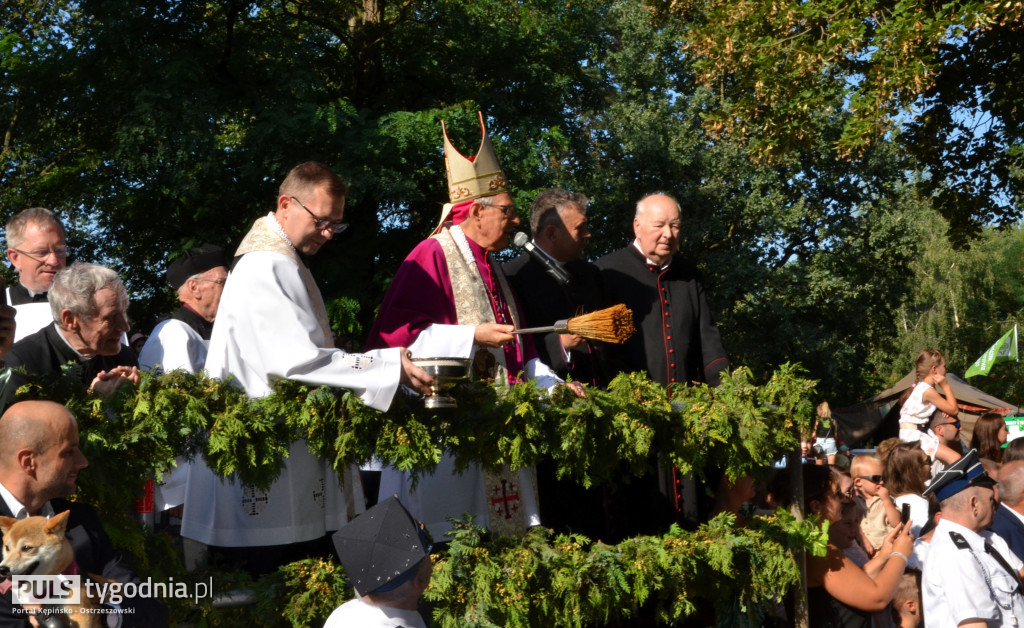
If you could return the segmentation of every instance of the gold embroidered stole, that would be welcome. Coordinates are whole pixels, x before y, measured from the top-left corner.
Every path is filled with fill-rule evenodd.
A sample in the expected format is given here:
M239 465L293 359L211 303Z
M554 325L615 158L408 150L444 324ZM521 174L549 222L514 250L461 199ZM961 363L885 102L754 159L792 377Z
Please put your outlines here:
M294 248L270 225L268 217L264 216L256 221L237 249L235 257L241 256L247 253L261 251L278 253L289 258L298 266L303 282L312 303L316 318L323 332L324 341L323 348L334 348L334 340L325 305L320 292L309 270L302 261Z
M461 228L457 226L445 229L431 237L439 242L445 257L453 290L458 325L476 325L484 323L495 323L496 319L487 288L481 276L471 249ZM504 384L508 382L507 368L504 349L498 348L481 348L477 350L473 366L474 379L494 379ZM520 323L512 292L503 274L495 268L499 287L507 304L514 326L519 327Z
M454 295L458 325L472 325L497 322L487 289L462 229L456 226L444 229L432 237L438 241L445 256ZM523 537L528 529L527 513L520 495L520 480L524 479L532 484L533 495L537 495L535 468L531 467L514 472L506 465L495 471L482 464L491 532L501 536ZM474 359L473 372L478 375L482 374L504 384L509 383L504 350L500 348L479 348ZM513 294L503 274L495 267L495 274L515 326L520 327Z

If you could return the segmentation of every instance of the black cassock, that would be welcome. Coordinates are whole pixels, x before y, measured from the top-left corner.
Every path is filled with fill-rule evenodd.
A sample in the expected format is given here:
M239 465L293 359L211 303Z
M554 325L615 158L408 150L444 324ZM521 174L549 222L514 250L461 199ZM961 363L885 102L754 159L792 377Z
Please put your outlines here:
M622 346L622 358L626 371L646 371L653 381L666 385L674 383L705 382L713 386L719 384L721 372L729 368L729 361L707 301L701 275L696 266L675 255L667 268L652 267L635 246L630 245L605 256L595 263L601 271L606 298L612 303L623 303L633 311L637 333Z
M584 261L568 262L562 266L570 276L569 286L563 288L545 270L542 265L527 254L523 254L501 267L518 298L523 311L525 326L532 327L549 326L556 322L601 309L607 305L602 296L600 272L594 265ZM535 343L541 361L550 366L561 377L589 384L606 385L608 377L603 362L606 348L596 342L586 342L569 352L569 361L565 359L558 333L535 334Z

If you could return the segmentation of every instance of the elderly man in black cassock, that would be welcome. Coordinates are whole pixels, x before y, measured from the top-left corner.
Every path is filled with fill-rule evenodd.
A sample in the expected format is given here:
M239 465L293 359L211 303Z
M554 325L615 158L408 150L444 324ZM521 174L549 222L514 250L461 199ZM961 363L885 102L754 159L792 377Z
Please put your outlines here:
M627 371L646 371L653 380L663 385L674 383L705 382L713 386L719 384L721 372L729 368L729 360L706 298L701 274L695 266L677 255L680 229L680 208L674 198L663 194L652 194L639 200L633 222L635 238L631 244L598 260L597 265L601 270L607 297L610 303L623 303L633 310L637 333L623 346Z
M598 260L608 302L626 304L633 312L637 333L624 344L619 358L625 365L625 371L642 371L648 373L651 379L665 386L675 383L705 382L713 386L719 385L721 373L729 368L729 360L706 298L701 274L694 265L678 256L680 225L680 208L675 198L662 194L651 194L638 201L633 223L635 238L631 244ZM678 517L692 521L703 519L720 506L709 504L692 479L679 477L675 470L664 469L662 492L668 494ZM652 496L641 503L654 509L646 518L655 521L662 513L658 505L660 498ZM723 484L718 491L719 499L731 500L732 487ZM714 487L719 471L708 468L709 482ZM636 492L643 493L641 484Z

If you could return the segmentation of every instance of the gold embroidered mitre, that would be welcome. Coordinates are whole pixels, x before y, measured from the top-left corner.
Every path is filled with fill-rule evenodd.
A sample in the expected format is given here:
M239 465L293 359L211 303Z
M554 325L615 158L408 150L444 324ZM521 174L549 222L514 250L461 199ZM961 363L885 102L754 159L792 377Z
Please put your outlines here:
M466 158L454 148L447 133L444 120L442 125L446 171L450 203L458 203L469 200L498 194L509 191L508 180L502 171L501 166L484 126L482 113L478 112L482 138L476 156Z

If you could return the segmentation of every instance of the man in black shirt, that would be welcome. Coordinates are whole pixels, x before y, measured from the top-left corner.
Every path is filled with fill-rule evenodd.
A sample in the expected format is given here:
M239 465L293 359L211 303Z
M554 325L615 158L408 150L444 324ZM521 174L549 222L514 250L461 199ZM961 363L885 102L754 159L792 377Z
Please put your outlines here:
M589 200L585 195L555 188L547 190L535 199L531 208L530 224L536 253L564 271L570 281L563 286L549 274L543 264L526 252L502 267L522 306L526 327L544 326L604 307L600 274L595 266L581 258L590 235L586 213ZM603 368L603 347L573 334L548 333L535 335L535 343L541 361L551 366L560 377L595 385L606 385L608 379Z
M78 262L56 275L50 291L49 300L54 320L44 328L15 343L6 356L7 365L15 369L22 366L28 374L57 373L67 362L82 364L82 380L93 390L106 397L127 380L138 382L137 360L134 352L121 342L129 327L127 316L128 297L123 284L115 271L93 264ZM14 372L6 390L6 405L12 404L17 387L24 383L24 377Z

